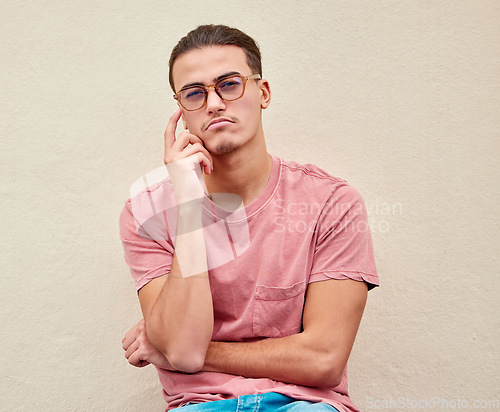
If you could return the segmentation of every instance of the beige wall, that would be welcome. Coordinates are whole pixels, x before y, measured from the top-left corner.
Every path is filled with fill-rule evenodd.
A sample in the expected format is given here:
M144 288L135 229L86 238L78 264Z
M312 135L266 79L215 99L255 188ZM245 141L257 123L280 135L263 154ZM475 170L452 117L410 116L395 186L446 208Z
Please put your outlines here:
M368 306L351 359L350 393L362 410L389 410L382 403L393 399L392 410L416 410L414 402L433 401L467 401L499 399L499 275L498 164L499 155L500 3L496 1L232 1L42 1L4 2L0 5L1 151L2 239L0 300L2 307L0 406L1 411L160 411L164 407L154 369L133 369L124 359L120 341L123 334L141 315L118 235L118 216L133 180L162 164L163 127L175 107L167 81L167 58L176 41L198 24L213 22L236 26L256 38L262 47L265 74L273 89L273 102L265 114L265 129L271 152L288 159L315 163L356 186L365 198L369 210L382 287L370 293Z

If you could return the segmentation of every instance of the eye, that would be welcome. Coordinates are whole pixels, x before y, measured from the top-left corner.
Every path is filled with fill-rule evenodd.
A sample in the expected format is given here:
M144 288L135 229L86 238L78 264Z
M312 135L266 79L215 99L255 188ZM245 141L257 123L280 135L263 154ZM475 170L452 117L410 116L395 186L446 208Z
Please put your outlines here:
M241 80L238 78L230 78L228 79L223 79L218 85L218 89L229 89L240 86L241 84Z
M193 99L197 99L204 96L204 90L201 88L192 88L190 89L185 89L187 90L183 91L182 96L184 99L188 99L192 100Z

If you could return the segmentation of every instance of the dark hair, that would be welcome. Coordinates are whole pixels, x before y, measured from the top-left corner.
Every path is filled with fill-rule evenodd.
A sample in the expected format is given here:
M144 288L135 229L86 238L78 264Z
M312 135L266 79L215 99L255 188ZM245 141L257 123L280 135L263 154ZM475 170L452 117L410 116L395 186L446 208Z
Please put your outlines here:
M177 58L183 54L195 49L211 46L233 45L242 48L246 54L248 66L252 69L253 74L262 74L261 54L258 46L254 40L249 36L237 29L222 25L201 25L190 32L178 42L172 51L169 62L169 82L173 91L175 92L172 73L173 64Z

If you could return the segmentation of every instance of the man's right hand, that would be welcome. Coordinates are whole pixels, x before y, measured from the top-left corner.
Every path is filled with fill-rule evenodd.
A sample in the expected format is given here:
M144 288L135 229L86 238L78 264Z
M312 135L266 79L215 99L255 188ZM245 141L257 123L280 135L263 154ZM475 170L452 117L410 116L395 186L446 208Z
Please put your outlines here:
M181 116L181 111L179 108L172 116L169 121L164 135L165 149L164 161L173 184L179 205L194 200L203 198L206 190L201 167L206 174L210 174L213 169L213 164L211 155L205 148L201 139L187 131L180 133L176 138L175 133L178 122Z

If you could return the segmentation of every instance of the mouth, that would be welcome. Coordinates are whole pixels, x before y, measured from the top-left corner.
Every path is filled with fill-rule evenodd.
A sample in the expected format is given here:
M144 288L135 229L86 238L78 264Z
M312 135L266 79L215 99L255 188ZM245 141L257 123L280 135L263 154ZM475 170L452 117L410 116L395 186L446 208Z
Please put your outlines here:
M226 118L218 118L211 121L206 128L207 132L209 130L213 130L221 128L234 123L235 122L231 120Z

